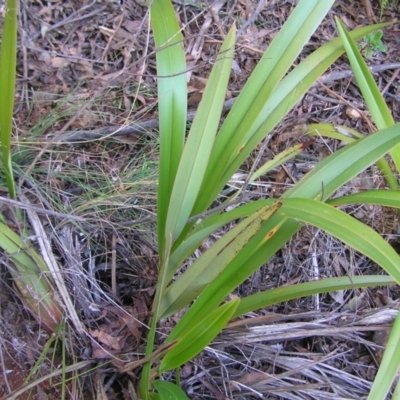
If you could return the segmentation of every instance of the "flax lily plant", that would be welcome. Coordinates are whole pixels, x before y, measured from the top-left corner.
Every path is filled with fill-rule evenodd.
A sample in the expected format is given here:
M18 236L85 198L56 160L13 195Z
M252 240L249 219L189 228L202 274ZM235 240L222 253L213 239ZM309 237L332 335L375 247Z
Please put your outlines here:
M154 360L144 365L140 388L143 399L161 398L188 399L179 385L159 379L164 372L176 369L200 353L221 331L231 319L278 302L328 291L400 283L400 257L378 233L337 208L342 204L369 203L400 208L400 198L396 178L384 156L389 152L399 172L400 125L394 123L354 43L385 24L361 28L348 33L338 20L339 37L323 45L292 69L292 65L333 4L334 0L301 0L262 57L220 128L221 114L234 55L235 26L230 29L221 47L195 118L186 139L187 90L185 57L182 35L170 0L152 0L150 7L151 23L157 48L157 65L161 148L158 203L159 276L153 308L153 317L148 337L146 356ZM222 213L220 206L214 213L210 208L232 176L255 148L284 117L326 69L346 51L379 131L366 137L358 133L346 146L325 159L280 198L252 201ZM259 268L297 232L303 224L311 224L327 232L379 264L389 275L331 278L269 290L244 298L227 301L229 294ZM332 198L335 191L374 163L383 171L391 190L371 191L341 198ZM370 395L371 399L384 399L399 368L398 346L400 323L397 317L388 346L395 346L397 350L387 352ZM210 234L232 221L239 221L237 225L211 247L178 277L173 280L174 275L182 264ZM155 332L159 321L184 309L188 309L167 338L164 345L154 354ZM254 179L270 169L301 152L305 145L299 144L260 168L250 179ZM320 128L329 136L344 139L338 131L323 125L311 127L310 135Z

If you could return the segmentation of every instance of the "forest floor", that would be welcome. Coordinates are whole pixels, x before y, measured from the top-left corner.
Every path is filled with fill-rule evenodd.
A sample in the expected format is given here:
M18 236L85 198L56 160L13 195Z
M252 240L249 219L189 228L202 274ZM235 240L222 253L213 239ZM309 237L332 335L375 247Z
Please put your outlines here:
M119 373L124 357L134 360L142 357L156 280L158 260L155 222L158 154L155 52L145 0L108 1L74 0L48 2L20 0L16 104L14 119L15 159L25 176L20 175L20 190L39 206L65 214L84 217L84 224L41 214L41 219L52 242L54 253L65 269L65 276L87 331L87 337L80 337L68 324L64 329L64 340L43 350L52 337L28 313L17 295L3 259L0 286L0 399L61 399L61 376L38 383L39 378L60 368L65 348L69 364L91 360L90 364L76 373L66 386L66 398L133 399L137 375ZM383 347L399 305L397 288L375 288L331 293L280 304L252 315L264 329L258 337L243 338L239 329L224 332L210 347L182 369L182 386L192 399L312 399L365 398L378 370ZM276 0L264 1L193 0L173 2L184 32L188 77L189 115L195 114L220 44L234 22L239 27L234 64L226 100L237 97L260 58L293 9L295 1ZM269 262L236 290L235 295L244 296L274 287L330 276L381 273L375 264L321 231L305 225ZM272 132L270 143L260 158L265 160L301 140L306 125L323 122L347 126L364 134L373 133L374 127L345 57L341 57L324 76L287 115L284 122ZM387 48L383 51L363 41L363 52L396 122L400 122L400 23L384 28L382 42ZM396 21L399 11L390 3L381 15L379 3L338 0L301 54L299 61L322 44L337 36L334 16L341 18L349 30L381 21ZM362 205L347 210L354 216L371 226L399 251L400 247L398 215L393 210ZM309 169L306 163L291 162L258 181L251 189L253 196L278 196ZM346 190L384 188L385 184L376 169L371 168L352 182ZM340 146L337 141L317 139L311 149L315 161L320 160ZM231 187L241 187L258 153L232 178ZM9 395L20 389L32 371L33 388L17 397ZM85 279L77 279L73 265L79 265L85 273ZM1 210L12 226L14 216L5 205ZM176 321L177 316L164 321L161 329L168 330ZM0 1L1 17L5 5ZM6 196L3 182L0 191Z

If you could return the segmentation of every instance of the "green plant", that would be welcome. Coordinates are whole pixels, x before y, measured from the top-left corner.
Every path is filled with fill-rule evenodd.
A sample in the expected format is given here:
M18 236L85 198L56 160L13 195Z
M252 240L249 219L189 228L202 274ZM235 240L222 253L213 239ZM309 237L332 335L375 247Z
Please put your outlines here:
M280 301L342 288L400 283L400 256L373 230L331 205L344 199L329 199L337 189L374 163L379 164L393 190L369 194L369 202L400 207L395 176L383 155L390 151L398 169L399 125L393 125L385 112L377 121L379 132L351 143L324 160L280 198L255 201L222 213L220 208L204 216L228 181L261 140L276 126L316 80L344 51L344 45L340 37L325 44L290 71L298 55L333 4L333 0L301 0L258 64L221 127L219 121L233 57L235 26L230 30L220 50L198 110L185 144L186 99L185 60L181 35L171 2L167 0L154 0L150 6L151 22L158 51L157 64L161 149L158 206L159 274L146 352L148 362L144 365L140 387L142 398L187 398L179 386L156 379L164 372L178 368L198 354L224 327L230 319ZM372 259L388 272L390 277L366 276L347 278L334 278L281 288L226 302L228 295L287 242L303 223L312 224L335 236ZM210 248L172 283L172 278L185 259L214 231L232 221L239 221L236 226ZM157 353L153 355L156 328L159 320L189 307ZM386 24L358 29L342 37L357 40ZM380 392L390 389L386 386Z
M385 9L390 5L394 7L398 7L399 3L399 0L381 0L380 3L380 19L382 19L382 16Z
M364 40L365 44L361 45L359 45L359 49L361 49L366 58L370 58L374 55L373 54L377 52L386 53L388 49L386 45L384 45L382 41L383 31L380 29L376 31L376 32L368 34L364 37Z
M62 316L62 308L56 299L54 283L48 267L21 232L21 237L12 231L1 216L0 229L0 245L7 260L6 264L13 279L20 292L22 300L34 316L50 331L54 331ZM17 0L7 0L0 54L0 121L1 157L2 166L11 199L17 197L11 153L12 121L14 103L16 59L17 39ZM21 225L23 220L21 212L17 208L16 215Z
M15 85L16 56L17 38L17 4L16 0L8 0L6 6L6 14L4 20L3 33L3 37L1 45L0 58L0 86L1 90L0 103L0 132L2 155L2 161L8 189L12 198L16 198L16 192L11 157L12 118L13 114Z

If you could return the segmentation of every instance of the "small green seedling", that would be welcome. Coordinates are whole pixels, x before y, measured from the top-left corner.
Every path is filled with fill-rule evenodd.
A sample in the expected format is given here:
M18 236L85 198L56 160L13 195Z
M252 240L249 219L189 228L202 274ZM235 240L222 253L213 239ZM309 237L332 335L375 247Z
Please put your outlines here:
M382 29L377 31L369 34L364 37L364 45L358 45L359 49L363 52L365 57L370 59L373 55L373 54L378 52L385 53L387 52L387 46L383 44L382 39L383 33Z

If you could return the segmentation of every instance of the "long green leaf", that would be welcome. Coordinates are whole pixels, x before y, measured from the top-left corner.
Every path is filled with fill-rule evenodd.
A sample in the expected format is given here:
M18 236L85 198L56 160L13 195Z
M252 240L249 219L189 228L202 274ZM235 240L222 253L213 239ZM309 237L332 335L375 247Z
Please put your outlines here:
M400 257L397 253L381 236L368 226L343 212L319 201L309 199L291 198L284 200L283 205L277 213L283 217L287 217L313 225L327 232L360 252L378 264L400 284Z
M359 50L358 49L356 44L347 31L343 23L336 17L336 22L338 30L342 38L354 75L361 90L365 101L379 130L393 125L394 121L390 111L374 80L372 75Z
M192 125L175 180L168 212L166 226L166 241L172 238L172 242L177 238L186 224L191 212L199 191L212 149L215 137L219 124L232 64L236 28L232 27L225 39L213 68L201 102Z
M160 155L157 209L158 242L160 262L160 279L157 286L153 309L156 315L164 284L166 266L168 262L170 249L167 243L165 232L168 209L176 175L183 151L186 129L187 103L186 64L183 46L183 39L171 0L151 0L150 5L150 16L154 37L155 44L158 49L156 55L158 84ZM143 368L140 388L143 400L149 400L149 387L151 363L147 362ZM157 319L155 315L151 322L146 349L146 356L150 356L153 350Z
M341 149L323 160L294 187L285 193L284 197L327 198L343 185L370 166L400 142L400 124L396 125L357 141ZM209 234L230 222L250 215L258 211L261 207L271 205L274 201L270 199L252 202L223 214L216 213L207 217L195 226L187 240L181 244L171 257L170 264L172 274L183 260L190 255ZM388 196L395 196L388 192Z
M374 276L363 276L343 277L329 278L293 285L280 287L251 295L242 299L238 307L232 317L233 318L282 302L321 293L348 289L349 290L356 288L372 287L397 284L390 276Z
M327 201L327 204L334 206L338 206L352 204L372 204L396 208L400 208L400 190L370 190L372 191L367 191L349 195L343 197L335 198Z
M270 257L283 246L288 239L300 228L297 222L284 219L275 213L271 218L263 223L259 230L221 273L212 281L205 288L193 304L176 325L167 340L173 340L178 337L197 321L203 319L208 315L241 283L260 267L264 261Z
M160 151L160 159L157 213L159 250L162 263L166 255L165 226L173 185L183 150L186 126L187 104L186 64L183 46L183 39L173 6L169 0L152 0L150 9L151 25L153 30L155 43L158 50L156 54L158 83Z
M268 161L254 173L252 175L249 180L249 184L253 182L260 177L273 169L278 167L283 164L289 160L293 159L297 155L304 151L304 150L310 143L305 142L297 144L296 145L286 149L281 152L273 159Z
M178 342L167 354L162 361L159 370L163 372L179 367L200 353L223 329L231 318L241 300L235 299L221 306L208 315L189 330L183 334Z
M313 137L325 137L332 138L338 140L344 141L346 143L350 143L357 139L363 138L364 136L358 132L350 128L342 126L335 126L330 123L319 123L317 124L310 124L307 128L307 135Z
M335 191L344 184L381 158L381 157L399 144L400 134L400 123L393 126L379 131L371 135L350 144L336 152L320 163L296 185L291 189L285 193L284 197L295 197L320 198L327 199Z
M2 151L2 159L7 185L11 198L16 198L16 192L12 168L11 151L12 118L14 106L15 80L16 68L17 34L17 4L16 0L7 0L6 7L6 12L3 25L3 31L0 54L0 135Z
M251 104L259 109L259 116L255 119L246 119L242 129L238 129L242 121L236 121L236 113L234 108L231 110L235 124L229 120L229 116L225 121L217 137L215 148L211 156L211 161L208 167L198 201L193 210L193 215L201 213L209 206L227 182L253 150L258 143L274 128L306 92L309 88L328 67L343 53L344 49L341 39L337 38L324 45L309 56L302 62L278 85L269 98L257 104ZM251 102L251 94L243 90L236 103L239 110ZM364 27L351 32L351 37L359 39L375 29L371 27ZM375 25L376 29L387 24ZM252 132L251 136L246 132ZM271 85L276 84L271 81Z
M265 105L305 45L333 4L332 0L322 2L318 0L301 0L272 42L248 80L232 109L220 130L208 171L212 171L220 164L229 165L241 149L244 143L250 138L265 119Z
M354 74L369 110L379 130L394 125L394 121L390 111L369 69L355 43L340 20L336 16L336 23L344 44ZM377 165L382 171L391 187L394 189L398 187L397 180L393 175L387 161L382 159ZM398 171L400 171L400 146L398 146L391 151L391 155Z
M225 297L283 246L299 228L300 224L293 220L285 220L284 216L275 214L269 221L265 221L259 232L218 277L207 286L191 308L182 318L173 331L173 335L189 326L196 317L211 312ZM400 132L397 125L357 141L336 152L325 159L309 173L293 188L285 194L283 198L295 198L299 197L319 199L328 197L345 183L370 166L400 142ZM247 204L225 214L207 217L194 231L201 239L201 231L224 225L230 221L250 215L266 205L270 204L271 200L265 200ZM269 239L267 246L260 246L264 236L278 227L278 231ZM176 283L175 289L181 284L184 288L185 283Z
M387 394L389 391L394 380L400 369L400 348L399 344L400 336L400 311L395 320L381 363L379 370L375 378L373 386L368 397L369 400L381 399L385 399ZM391 397L394 399L398 397Z
M168 381L154 380L152 383L153 386L157 391L159 395L158 399L163 400L189 400L189 399L180 387Z
M264 207L260 210L248 218L244 220L226 234L213 246L209 249L189 268L180 276L179 280L173 283L165 292L160 310L160 318L164 318L177 312L185 307L198 296L207 284L215 279L237 255L254 235L260 230L262 222L272 216L281 205L278 203L270 207Z

